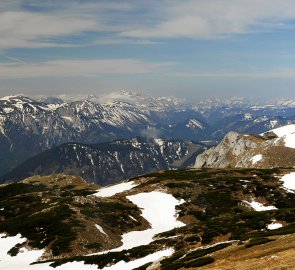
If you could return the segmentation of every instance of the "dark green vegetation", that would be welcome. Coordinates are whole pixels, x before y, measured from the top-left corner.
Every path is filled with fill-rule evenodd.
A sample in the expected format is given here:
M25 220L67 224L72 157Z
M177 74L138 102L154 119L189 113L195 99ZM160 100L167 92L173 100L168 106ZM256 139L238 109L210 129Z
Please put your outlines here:
M122 233L142 224L138 221L133 220L127 215L131 214L140 220L140 213L138 208L132 204L119 201L102 200L96 197L91 197L92 199L85 200L87 195L95 193L95 190L89 185L83 182L77 177L58 175L54 175L50 177L39 178L42 179L48 178L42 183L34 180L20 183L14 183L0 187L0 204L2 208L0 212L0 233L4 232L10 235L15 235L19 233L24 237L28 239L28 245L34 248L42 249L50 247L53 256L69 254L72 252L76 252L73 248L73 244L79 245L78 238L82 238L86 243L83 248L85 250L100 250L104 247L101 243L93 242L93 239L84 238L83 234L91 234L91 228L96 231L95 224L100 223L105 224L112 231ZM10 250L11 255L17 255L20 246L16 246ZM78 183L73 184L67 184L73 181Z
M254 238L249 241L245 246L246 248L250 248L250 247L263 244L273 241L272 239L261 237L263 238Z
M205 265L214 262L214 258L207 256L205 256L219 250L223 249L231 245L230 243L221 243L223 244L214 245L214 246L202 249L202 248L187 253L187 251L181 251L177 252L172 256L169 258L165 259L161 261L162 268L163 270L178 269L182 267L188 268L191 267L197 267Z
M63 259L55 260L52 264L51 262L51 266L56 267L62 264L72 261L82 261L86 264L91 264L98 265L99 268L102 268L111 263L115 264L116 263L122 260L126 262L140 258L148 255L152 253L154 253L157 248L157 246L152 244L151 245L145 246L141 246L133 248L129 250L124 250L120 252L111 252L104 254L100 255L86 256L76 256L69 259Z
M43 182L30 182L7 185L0 188L0 202L5 210L0 212L0 233L4 231L13 235L19 232L29 239L29 244L34 247L42 248L50 246L53 255L66 255L61 258L47 257L54 267L70 261L83 261L87 264L95 264L101 267L121 261L128 261L143 257L171 246L176 252L170 257L161 261L161 269L197 268L215 261L216 257L215 252L239 243L244 249L274 241L277 235L290 234L295 233L295 194L286 192L277 176L288 173L295 170L279 169L202 169L200 170L181 170L156 173L131 179L139 184L129 192L134 193L162 189L179 199L185 199L184 203L177 206L178 218L187 225L157 235L154 242L149 245L126 250L99 255L89 256L82 255L96 252L108 248L103 237L91 237L87 239L82 251L77 249L77 244L80 240L83 233L89 231L89 224L100 224L107 232L110 237L109 242L116 240L112 247L119 246L118 240L123 233L128 231L145 229L146 225L140 216L140 210L126 199L125 195L119 194L110 198L99 198L87 195L94 193L93 188L87 184L68 183L63 185L47 185ZM273 205L279 209L257 212L250 208L248 204L242 202L254 199L266 205ZM274 230L268 230L266 226L274 221L282 223L284 227ZM12 255L17 254L19 246L9 251ZM143 270L144 266L137 269Z
M170 190L175 197L185 199L187 202L179 206L179 217L191 216L196 219L195 224L199 227L199 231L195 232L194 237L198 234L203 244L207 244L213 241L215 237L225 236L229 234L229 239L242 240L250 239L253 234L274 234L278 231L292 231L293 226L291 225L272 232L266 231L261 231L274 219L290 223L295 222L295 195L291 193L287 193L282 189L281 184L275 174L281 174L279 169L270 169L260 170L252 169L228 170L204 169L199 171L189 170L171 171L163 173L153 174L147 175L153 179L147 184L159 182ZM278 210L258 212L254 211L245 204L242 203L243 200L251 200L251 198L257 200L257 198L266 203L276 206ZM184 230L184 228L180 228L163 234L161 236L174 234Z
M208 148L204 144L189 141L173 140L165 140L160 147L156 141L137 137L129 140L123 140L105 143L93 144L89 145L87 144L71 143L63 144L41 153L29 159L5 174L0 176L0 183L13 182L22 180L33 175L47 175L61 173L80 176L90 183L96 183L102 186L116 183L134 176L141 175L154 171L165 170L172 168L185 168L193 165L196 156Z

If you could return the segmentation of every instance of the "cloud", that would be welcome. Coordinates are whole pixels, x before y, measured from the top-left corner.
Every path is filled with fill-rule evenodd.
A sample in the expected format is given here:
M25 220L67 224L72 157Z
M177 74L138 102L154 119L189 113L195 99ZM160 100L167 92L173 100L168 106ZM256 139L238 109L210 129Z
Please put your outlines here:
M143 39L139 39L121 38L114 38L110 39L104 39L98 40L93 43L93 45L126 45L124 44L133 45L150 45L159 44L159 42Z
M141 131L140 134L143 137L147 139L152 139L159 138L161 134L161 131L154 127L147 127L147 128Z
M127 1L112 0L106 1L82 1L32 0L28 1L22 0L1 1L0 18L0 49L25 48L64 47L78 46L85 41L88 45L125 44L154 44L155 39L179 38L203 39L224 37L236 34L243 34L293 28L292 22L295 18L295 2L291 0L202 0L163 0L137 1L133 0ZM69 37L76 37L70 40L74 43L66 42Z
M137 100L133 97L135 96L124 95L121 90L121 92L113 92L104 94L100 96L99 97L99 103L103 104L104 103L108 103L116 101L120 101L129 103L133 103Z
M72 60L57 60L38 63L4 63L0 64L0 78L6 79L21 78L51 77L95 76L110 74L136 74L157 73L163 71L168 67L170 67L174 63L165 62L160 63L150 62L134 59L115 59L93 60L85 60L76 59Z
M290 27L289 20L295 19L295 3L291 0L238 0L234 1L230 0L201 0L197 1L189 0L187 1L174 0L170 1L161 1L166 3L162 9L157 12L162 13L162 20L156 24L143 28L135 29L128 31L122 32L121 36L144 38L182 38L182 37L199 39L216 37L235 34L242 34L254 32L269 31L276 29L286 28Z
M41 1L33 0L29 1L17 0L13 0L2 3L1 1L0 18L0 49L25 48L72 47L79 46L79 41L75 44L64 41L69 37L74 37L91 32L96 36L99 32L108 31L121 31L126 28L122 27L122 24L112 25L113 15L119 12L125 13L133 9L133 4L111 1L59 1L55 0L51 1ZM87 45L94 45L89 43Z
M78 18L67 14L47 14L30 12L14 11L0 13L0 33L1 39L0 44L0 48L18 48L31 47L35 48L42 47L52 47L61 45L56 42L52 42L58 37L63 37L69 35L75 35L87 30L88 31L97 29L100 25L92 18L87 16Z

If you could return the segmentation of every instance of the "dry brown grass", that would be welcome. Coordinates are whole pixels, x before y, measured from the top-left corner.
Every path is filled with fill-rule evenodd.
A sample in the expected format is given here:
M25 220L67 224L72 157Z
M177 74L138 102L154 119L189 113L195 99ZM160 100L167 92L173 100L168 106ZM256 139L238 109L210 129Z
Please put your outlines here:
M250 248L246 248L243 246L234 245L223 250L217 252L213 255L215 259L215 263L196 269L209 270L213 269L218 270L265 270L295 270L295 234L292 235L287 235L274 237L272 238L277 240L272 242Z

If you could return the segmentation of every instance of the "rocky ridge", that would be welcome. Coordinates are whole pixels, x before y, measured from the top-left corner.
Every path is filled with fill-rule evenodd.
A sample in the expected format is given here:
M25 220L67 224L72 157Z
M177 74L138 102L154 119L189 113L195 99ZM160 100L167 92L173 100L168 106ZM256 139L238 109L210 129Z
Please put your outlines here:
M229 132L217 146L206 151L197 157L194 166L196 168L206 167L219 168L263 168L286 167L295 167L295 125L291 124L259 135L242 134L237 132Z
M190 141L185 141L158 139L147 139L138 137L128 140L122 140L94 145L74 143L63 144L59 146L46 151L26 161L1 177L0 182L19 181L30 176L37 175L46 175L59 173L63 173L80 176L89 182L96 183L100 185L108 185L140 175L152 172L177 168L186 168L192 166L197 155L201 153L209 147L203 144Z

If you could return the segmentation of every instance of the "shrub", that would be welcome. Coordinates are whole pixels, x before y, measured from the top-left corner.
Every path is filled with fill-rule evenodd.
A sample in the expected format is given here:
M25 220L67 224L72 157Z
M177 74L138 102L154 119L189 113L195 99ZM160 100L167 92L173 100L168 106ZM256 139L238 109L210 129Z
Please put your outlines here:
M214 258L210 256L206 256L208 257L203 257L193 260L190 261L184 264L184 267L187 268L196 267L200 267L214 262Z
M245 246L247 248L248 248L258 245L264 244L269 242L274 241L274 240L267 238L262 237L260 238L255 238L250 240Z

